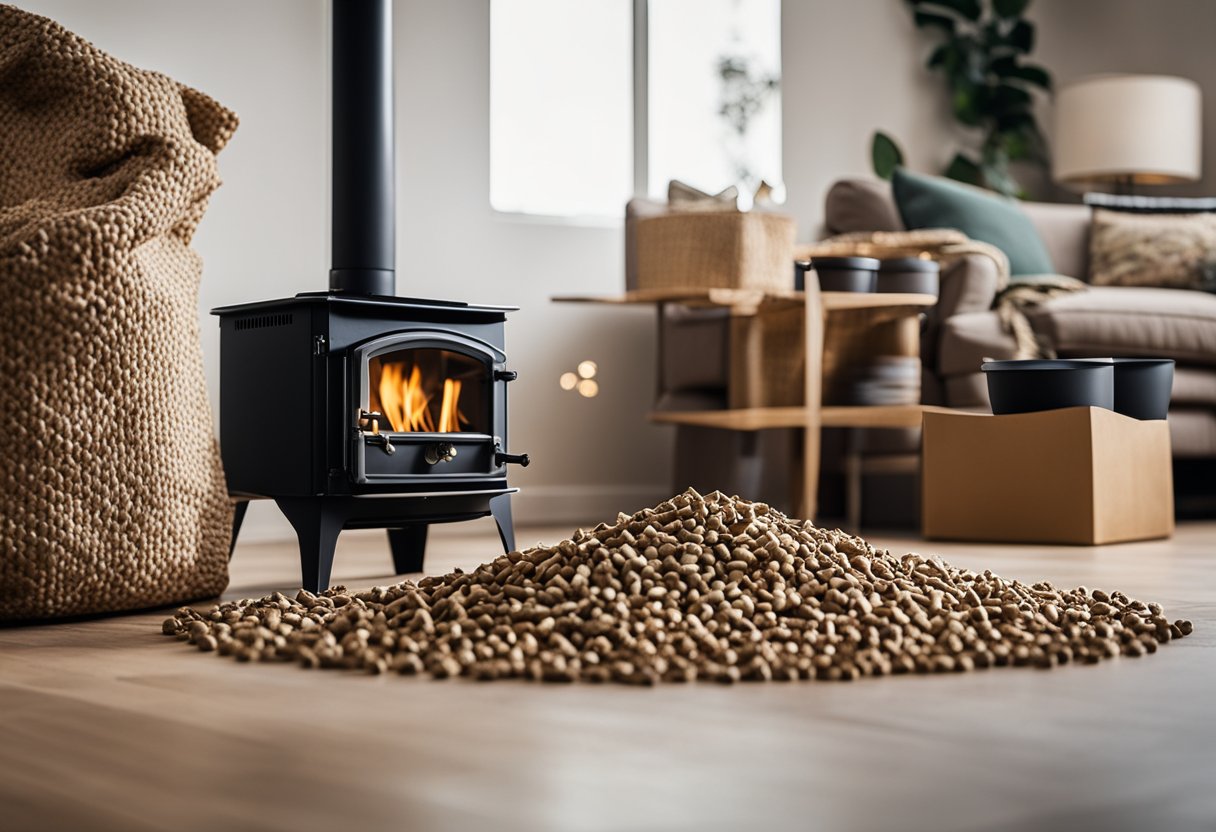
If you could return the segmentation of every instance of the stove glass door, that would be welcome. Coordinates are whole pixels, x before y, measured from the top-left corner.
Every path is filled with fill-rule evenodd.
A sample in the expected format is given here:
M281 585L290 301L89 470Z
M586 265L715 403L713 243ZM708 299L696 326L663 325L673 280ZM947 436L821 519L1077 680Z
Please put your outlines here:
M463 353L441 348L417 347L397 350L373 356L368 360L368 411L382 413L389 425L382 428L396 433L492 433L490 367L483 361Z

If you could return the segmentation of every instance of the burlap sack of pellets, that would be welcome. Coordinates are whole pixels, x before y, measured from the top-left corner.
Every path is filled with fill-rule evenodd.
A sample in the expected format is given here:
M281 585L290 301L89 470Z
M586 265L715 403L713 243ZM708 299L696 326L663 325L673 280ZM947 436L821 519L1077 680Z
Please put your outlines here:
M0 10L0 620L47 618L157 606L216 595L226 587L231 515L203 375L197 305L202 261L188 246L210 194L219 184L215 155L236 129L236 117L208 98L161 75L124 65L51 21L5 5Z

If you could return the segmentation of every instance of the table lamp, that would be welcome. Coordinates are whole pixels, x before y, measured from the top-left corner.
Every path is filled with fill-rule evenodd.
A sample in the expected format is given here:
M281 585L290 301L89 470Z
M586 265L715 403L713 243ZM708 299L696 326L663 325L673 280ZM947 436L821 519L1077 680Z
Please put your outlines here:
M1086 187L1113 185L1117 193L1131 193L1135 186L1198 181L1201 174L1201 92L1198 84L1186 79L1166 76L1107 74L1082 78L1062 88L1056 97L1053 174L1056 181Z

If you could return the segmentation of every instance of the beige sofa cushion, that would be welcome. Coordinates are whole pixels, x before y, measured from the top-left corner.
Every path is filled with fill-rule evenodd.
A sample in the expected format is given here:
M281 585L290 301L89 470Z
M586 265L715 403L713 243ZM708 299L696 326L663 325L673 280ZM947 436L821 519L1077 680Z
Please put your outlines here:
M944 384L947 406L954 408L976 409L982 412L989 412L990 404L985 375L981 372L946 378Z
M1211 280L1211 272L1216 262L1216 213L1182 214L1134 214L1098 209L1093 213L1090 280L1094 285L1143 286L1180 289L1203 289Z
M941 375L947 377L968 375L980 372L980 366L985 359L1010 359L1015 356L1016 346L1012 336L1003 329L995 311L960 314L951 317L942 322L938 370Z
M1021 207L1036 229L1052 261L1057 273L1083 280L1088 278L1091 220L1091 209L1086 205L1030 202L1022 202Z
M890 184L884 181L865 179L842 179L833 184L825 199L825 225L830 235L856 232L879 231L900 231L905 230L891 193Z
M1175 368L1175 374L1171 400L1172 406L1203 406L1216 408L1216 370L1209 368L1181 366Z
M1174 358L1181 363L1216 365L1216 296L1195 291L1133 287L1095 287L1087 291L1061 297L1027 313L1027 317L1037 332L1046 336L1061 356L1094 356L1118 355Z

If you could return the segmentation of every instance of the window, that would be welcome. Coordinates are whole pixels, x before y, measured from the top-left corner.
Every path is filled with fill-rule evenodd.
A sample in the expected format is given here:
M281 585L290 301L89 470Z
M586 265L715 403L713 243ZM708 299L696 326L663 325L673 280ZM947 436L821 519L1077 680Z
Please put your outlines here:
M632 190L632 9L629 0L491 0L490 202L498 211L559 216L606 216L620 214Z
M665 198L668 181L677 178L706 192L716 192L735 184L748 198L762 179L774 185L781 182L780 0L649 0L648 189L652 196Z
M619 217L634 188L660 198L673 178L712 193L737 184L746 199L762 179L776 186L781 181L780 0L491 0L490 201L498 211L565 217ZM640 87L646 101L634 100L634 69L647 75ZM635 131L634 112L639 113L639 129Z

